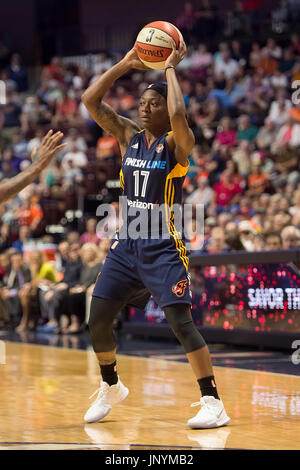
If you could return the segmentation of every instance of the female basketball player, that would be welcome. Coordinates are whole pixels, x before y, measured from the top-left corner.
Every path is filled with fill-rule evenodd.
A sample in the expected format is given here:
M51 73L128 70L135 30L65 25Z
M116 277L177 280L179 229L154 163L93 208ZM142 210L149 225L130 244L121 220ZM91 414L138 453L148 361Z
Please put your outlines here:
M116 366L116 344L112 328L113 321L120 310L127 304L144 307L151 293L162 309L174 333L183 346L202 393L201 408L197 415L188 421L189 426L195 428L211 428L226 425L230 420L218 395L208 348L192 321L187 252L183 242L175 227L171 208L174 203L181 203L181 190L183 181L188 169L188 157L194 145L194 137L186 119L184 100L176 77L175 66L185 57L186 45L181 41L178 51L174 48L165 65L167 85L158 84L150 85L142 94L139 104L139 115L142 125L142 130L132 121L117 114L110 106L103 102L103 97L115 81L131 69L146 69L139 59L134 48L121 60L91 85L82 96L82 100L93 118L104 131L116 137L119 143L123 159L120 175L124 194L128 199L128 206L135 206L137 202L145 202L143 210L150 219L151 211L156 204L166 204L168 216L166 225L170 238L124 238L119 235L113 242L94 289L90 313L89 326L93 347L100 365L102 380L97 398L84 416L86 422L97 422L107 415L113 406L126 398L129 392L119 379Z

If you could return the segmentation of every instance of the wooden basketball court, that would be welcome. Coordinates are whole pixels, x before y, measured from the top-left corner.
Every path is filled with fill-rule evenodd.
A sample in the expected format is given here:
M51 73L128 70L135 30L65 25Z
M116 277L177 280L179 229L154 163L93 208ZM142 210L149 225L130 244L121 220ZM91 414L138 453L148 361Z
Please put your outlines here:
M83 417L90 404L88 397L99 387L99 368L92 351L73 350L53 347L6 342L6 364L0 366L0 449L112 449L116 450L153 449L300 449L299 431L300 419L300 377L296 376L218 367L214 367L219 391L226 407L227 414L231 417L231 423L223 428L208 430L190 430L185 423L200 408L190 408L190 404L200 400L199 390L188 364L158 359L123 356L118 356L118 370L123 382L130 390L130 396L121 404L116 406L101 423L85 425Z

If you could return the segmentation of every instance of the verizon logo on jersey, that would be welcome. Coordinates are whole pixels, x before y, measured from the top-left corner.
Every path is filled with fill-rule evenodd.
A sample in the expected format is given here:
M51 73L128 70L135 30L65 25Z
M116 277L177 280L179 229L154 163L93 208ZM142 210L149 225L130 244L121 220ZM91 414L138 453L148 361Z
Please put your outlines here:
M143 208L146 209L153 209L155 205L156 204L150 203L148 203L137 200L134 201L127 199L127 203L129 207Z
M166 168L166 161L159 161L153 160L153 161L137 159L135 158L127 157L124 164L126 166L130 166L139 168L156 169L160 169L162 170Z

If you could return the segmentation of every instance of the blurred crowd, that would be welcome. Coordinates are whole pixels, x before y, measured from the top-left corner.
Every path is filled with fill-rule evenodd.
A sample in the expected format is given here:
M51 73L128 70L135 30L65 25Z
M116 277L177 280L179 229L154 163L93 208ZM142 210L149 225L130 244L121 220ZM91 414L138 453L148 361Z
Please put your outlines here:
M195 253L207 252L212 253L236 250L256 251L299 248L300 241L300 94L297 90L300 77L300 37L298 33L288 33L289 19L294 2L281 2L267 18L261 0L237 2L231 11L225 12L221 30L217 3L202 0L202 8L194 9L192 2L186 2L182 12L174 22L182 31L188 45L187 55L176 69L184 97L189 122L197 141L191 155L189 169L184 185L184 203L204 205L205 223L204 245L202 234L190 240ZM94 123L80 99L83 92L97 77L123 56L103 51L84 65L57 56L41 69L38 80L31 83L21 57L0 43L0 78L6 84L6 102L0 108L0 181L12 177L29 165L44 135L49 128L63 130L66 146L36 182L25 189L13 200L0 206L0 265L1 299L0 328L7 315L20 330L38 326L58 332L78 332L85 323L90 291L106 255L109 243L96 232L97 219L84 209L84 202L92 195L98 195L98 201L115 202L117 197L107 187L107 181L118 180L121 160L118 144L114 138L106 134ZM132 71L118 81L104 98L117 112L138 122L138 98L150 82L165 81L164 71L150 70L146 72ZM265 25L268 18L270 35L263 41L247 41L246 30L250 36L258 25ZM55 260L49 260L42 250L33 249L38 242L57 245ZM70 227L66 213L80 211L81 224ZM212 46L215 28L222 37L216 46ZM54 236L50 226L59 226L63 229ZM293 18L300 18L295 1Z

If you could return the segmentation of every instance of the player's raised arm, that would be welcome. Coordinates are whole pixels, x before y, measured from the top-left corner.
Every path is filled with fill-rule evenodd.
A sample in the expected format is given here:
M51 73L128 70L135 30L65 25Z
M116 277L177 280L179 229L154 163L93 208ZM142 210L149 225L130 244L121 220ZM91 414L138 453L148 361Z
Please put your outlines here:
M44 138L38 151L37 156L32 164L25 170L14 177L0 184L0 204L15 196L29 184L33 182L42 171L49 165L55 154L63 148L66 144L57 145L63 136L63 132L56 132L54 135L51 129Z
M119 115L108 104L103 102L103 98L105 94L116 80L133 68L138 69L146 70L147 68L139 59L135 50L131 49L120 62L116 64L110 69L103 74L93 83L88 88L81 97L82 101L97 124L109 134L113 135L118 141L121 147L126 149L132 136L139 128L135 122Z
M168 111L170 118L171 127L173 134L168 137L168 144L171 149L174 146L173 150L177 161L184 166L186 166L188 159L188 157L195 143L193 132L189 127L186 117L186 109L182 93L176 76L175 67L183 58L186 52L186 46L182 38L178 50L173 45L173 51L166 61L165 65L166 77L168 85L168 92L167 101Z

